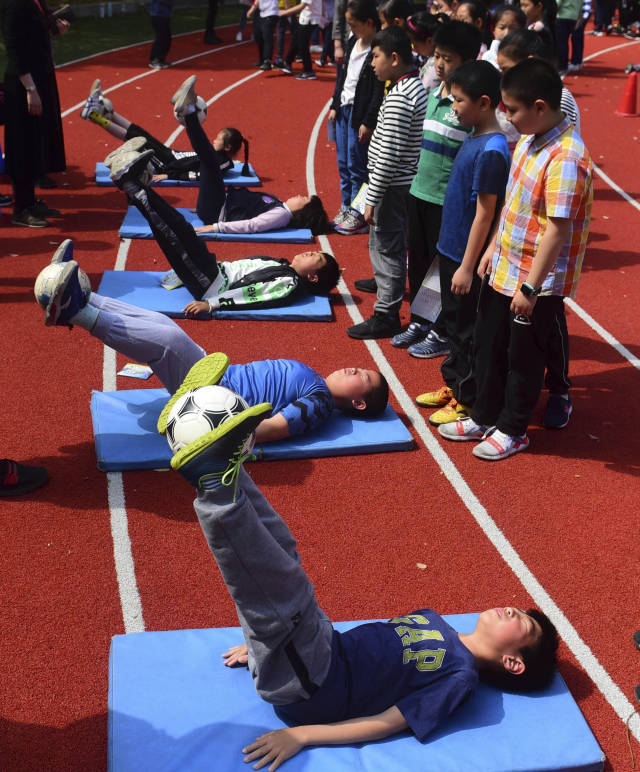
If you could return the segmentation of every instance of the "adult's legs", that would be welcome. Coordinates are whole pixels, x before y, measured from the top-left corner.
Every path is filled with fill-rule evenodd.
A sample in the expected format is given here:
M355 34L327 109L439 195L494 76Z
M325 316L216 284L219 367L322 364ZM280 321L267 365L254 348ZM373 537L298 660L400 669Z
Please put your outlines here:
M208 0L208 6L205 29L204 38L205 43L215 42L213 38L216 38L215 27L218 8L218 0Z
M136 307L92 292L87 303L100 310L94 326L90 331L92 335L120 353L138 362L148 364L171 395L175 393L192 366L206 355L205 351L190 338L173 320L161 314Z
M272 61L273 57L274 32L278 21L278 15L272 15L265 17L261 17L263 41L262 61Z
M193 228L185 219L182 214L173 208L152 189L129 181L124 187L129 202L137 208L148 222L155 238L168 261L193 297L199 300L220 274L214 254L210 253L204 241L198 237Z
M203 129L195 112L186 115L184 119L186 129L191 145L200 158L200 184L196 210L199 217L206 224L211 224L217 222L224 203L226 195L223 176L220 167L220 158Z
M166 62L166 58L171 46L170 17L152 16L151 19L155 35L155 39L150 52L150 61Z
M406 278L406 237L408 225L407 210L408 186L387 187L381 202L374 209L375 225L371 227L369 237L370 257L377 286L377 297L373 311L387 315L397 315L404 297Z
M194 507L204 534L236 607L249 653L249 665L258 693L266 700L274 704L286 704L307 698L321 685L329 669L331 658L332 625L317 604L312 585L301 566L294 540L285 524L251 482L246 472L241 469L236 497L232 488L218 487L212 490L199 489Z

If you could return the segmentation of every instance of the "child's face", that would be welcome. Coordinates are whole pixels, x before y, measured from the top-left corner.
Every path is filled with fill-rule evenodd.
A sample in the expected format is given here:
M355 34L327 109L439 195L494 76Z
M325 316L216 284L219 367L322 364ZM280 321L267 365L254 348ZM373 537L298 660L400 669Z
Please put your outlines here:
M372 37L376 30L372 21L371 20L363 21L357 19L347 10L345 17L347 23L354 36L359 39L370 37Z
M457 9L457 1L450 5L444 0L433 0L429 9L431 14L435 15L439 13L443 13L449 16L453 16Z
M458 84L451 85L451 95L453 99L452 109L456 114L460 123L464 126L476 126L483 112L482 105L484 100L473 100L469 95L464 92Z
M424 38L417 38L410 34L413 48L419 55L426 58L432 56L434 49L432 38L422 39Z
M494 39L501 40L510 32L520 28L517 22L515 14L510 11L504 11L494 28Z
M297 254L291 261L290 265L301 277L308 278L312 275L316 275L318 271L325 267L327 261L323 253L316 250Z
M380 81L384 82L395 79L396 67L394 66L397 62L397 55L392 53L389 57L377 46L373 48L372 63L372 67L376 76Z
M434 64L436 75L440 80L444 80L452 72L463 63L463 59L459 54L447 49L443 49L436 45L434 52Z
M543 11L542 7L542 3L535 3L534 0L521 0L520 6L526 17L529 24L533 23L542 19L542 15Z
M366 401L373 390L379 387L381 383L381 376L377 371L355 368L345 368L335 371L326 377L325 381L332 395L336 407L343 409L351 406L358 407L366 407Z
M455 18L459 21L471 24L475 26L482 27L482 20L480 19L474 20L471 15L470 11L470 7L468 3L464 3L459 5L455 15Z
M502 90L502 101L505 108L507 120L522 134L528 135L533 134L538 134L546 128L546 120L548 109L548 105L542 100L537 100L533 105L529 106L511 96L507 91Z
M228 145L224 131L220 131L217 135L213 142L214 149L218 152L230 152L230 146Z
M512 653L519 653L525 648L536 644L542 633L538 622L521 610L511 607L492 609L482 612L478 619L476 629L484 635L494 646L497 652Z
M497 56L497 61L499 69L502 74L506 73L506 72L518 63L516 60L512 59L501 52L499 50Z

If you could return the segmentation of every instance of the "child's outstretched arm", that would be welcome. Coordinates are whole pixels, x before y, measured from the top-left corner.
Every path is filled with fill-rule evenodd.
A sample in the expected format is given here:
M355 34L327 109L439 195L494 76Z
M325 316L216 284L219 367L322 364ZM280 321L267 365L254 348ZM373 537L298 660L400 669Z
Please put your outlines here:
M339 745L379 740L404 730L409 725L397 707L393 706L374 716L358 718L330 724L306 725L287 728L266 733L257 738L254 742L241 750L245 755L244 761L248 763L258 760L252 767L259 770L269 764L268 771L272 772L280 767L283 762L295 755L307 745Z
M469 234L462 262L452 277L451 290L452 294L458 295L469 294L472 282L474 270L482 249L490 232L495 213L497 202L497 194L479 192L477 196L476 211Z

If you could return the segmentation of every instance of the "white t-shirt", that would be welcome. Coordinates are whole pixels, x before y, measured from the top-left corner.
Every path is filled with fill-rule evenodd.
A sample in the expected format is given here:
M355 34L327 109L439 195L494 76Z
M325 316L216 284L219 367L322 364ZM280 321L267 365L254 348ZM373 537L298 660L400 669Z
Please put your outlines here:
M278 0L259 0L258 6L261 17L277 16L279 9L278 4Z
M370 45L360 51L359 47L362 41L358 40L355 44L350 56L341 96L340 102L341 106L353 104L355 97L355 92L358 80L365 60L370 50Z
M310 25L319 25L323 23L323 0L303 0L304 6L299 15L298 21L302 26Z

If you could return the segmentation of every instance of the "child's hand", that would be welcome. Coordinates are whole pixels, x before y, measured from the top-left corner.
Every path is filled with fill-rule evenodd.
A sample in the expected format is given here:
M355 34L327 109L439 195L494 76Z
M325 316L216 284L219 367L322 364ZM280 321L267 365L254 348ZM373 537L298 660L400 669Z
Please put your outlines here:
M154 174L152 177L152 183L155 183L163 181L169 178L167 174Z
M477 273L480 278L483 278L489 271L491 266L492 258L492 253L485 253L478 264Z
M212 232L214 231L213 226L214 225L204 225L200 226L194 226L194 228L195 232L199 233L203 233Z
M344 50L341 41L335 40L334 43L334 61L338 64L342 64L344 61Z
M328 120L332 122L335 122L337 117L336 110L332 109L331 109L328 114Z
M242 749L243 754L247 754L244 758L244 763L249 763L257 759L261 759L253 765L253 769L261 769L271 762L267 772L274 772L286 760L295 755L304 747L304 743L297 739L299 727L294 727L269 732L260 736L251 744Z
M364 212L364 218L366 222L370 225L375 225L374 216L374 206L366 205Z
M371 138L373 131L369 128L363 124L359 128L358 135L358 139L361 144L365 144L369 142Z
M183 309L183 313L188 317L194 317L202 313L210 313L210 308L209 304L205 301L192 301Z
M473 278L473 270L467 270L461 265L455 272L452 278L451 287L451 291L453 295L464 295L469 294Z
M248 649L246 644L243 644L234 646L222 654L224 661L224 665L228 667L234 667L238 665L246 665L248 661Z
M521 315L531 317L537 300L537 296L527 297L518 290L514 296L511 304L510 309L515 315Z

